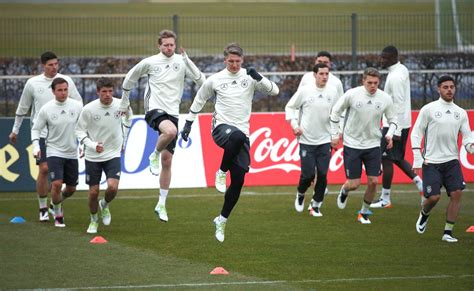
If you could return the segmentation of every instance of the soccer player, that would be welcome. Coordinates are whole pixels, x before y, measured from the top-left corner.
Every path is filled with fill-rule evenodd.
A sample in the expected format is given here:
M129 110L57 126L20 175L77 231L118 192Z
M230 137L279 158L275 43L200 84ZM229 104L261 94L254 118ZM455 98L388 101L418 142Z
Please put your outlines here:
M409 162L405 160L405 154L409 131L411 126L411 108L410 85L409 71L398 59L398 51L396 47L392 46L387 46L382 50L381 57L381 63L383 68L389 71L385 82L384 91L392 97L398 121L398 127L394 134L393 141L393 147L390 149L386 149L386 141L383 137L381 140L382 158L382 179L383 185L380 199L371 204L371 208L388 208L392 207L390 196L391 196L391 187L393 176L394 164L402 170L405 174L411 178L421 194L423 190L422 181L420 177L414 173ZM383 136L388 130L388 123L385 117L383 119Z
M222 161L219 169L216 174L216 187L220 192L225 191L224 203L220 215L214 219L216 229L215 236L219 242L224 242L225 228L228 217L239 199L245 176L249 169L250 162L249 123L253 98L255 90L271 95L277 95L279 90L276 84L261 75L253 68L241 68L244 58L243 50L238 43L231 43L224 50L224 63L227 67L207 79L197 93L192 104L184 127L181 133L183 139L187 141L191 129L192 123L209 98L216 95L215 111L212 123L212 136L216 144L224 150ZM230 171L231 183L228 189L226 189L226 171Z
M387 94L378 88L380 81L380 73L375 69L370 67L365 69L363 76L363 85L349 90L337 101L333 108L331 116L332 145L336 147L339 142L339 116L347 109L343 134L344 156L344 164L347 180L343 185L337 198L337 204L340 209L346 208L349 191L356 190L360 184L362 165L364 163L368 182L358 220L361 224L370 224L369 215L369 207L375 195L381 163L381 155L380 140L382 136L380 122L384 113L390 125L385 137L388 149L392 147L392 136L397 127L397 118L395 113L391 96Z
M123 82L123 90L120 110L123 114L128 111L130 90L134 87L142 75L147 75L148 81L144 96L145 120L150 127L159 133L154 152L149 156L150 170L153 175L160 175L160 193L158 202L155 208L155 212L161 221L168 222L168 217L166 207L166 201L171 180L171 170L172 160L177 139L179 111L179 107L183 92L185 76L189 77L199 86L205 81L205 76L188 57L181 47L181 55L175 53L177 36L173 31L164 30L159 33L158 44L160 53L142 60L128 72Z
M458 140L458 134L462 133L462 144L468 153L474 154L474 139L472 135L466 111L453 102L456 91L456 84L453 78L449 76L443 76L438 79L437 85L440 98L422 107L412 130L411 137L412 148L414 157L413 166L414 171L418 174L422 171L423 181L423 191L425 199L416 224L416 231L421 234L425 232L430 213L440 199L441 185L445 188L450 200L447 209L445 226L442 241L451 242L459 241L451 235L461 204L462 191L465 187L462 171L459 161ZM422 139L424 139L423 151L421 147Z
M336 89L332 86L327 86L329 75L329 67L323 63L317 63L313 68L313 73L315 81L315 86L309 84L298 88L297 92L291 97L285 108L286 114L286 119L290 122L293 132L299 141L300 147L301 170L299 183L297 189L295 204L296 211L301 212L304 210L304 195L314 179L317 169L317 176L312 199L309 206L309 214L315 217L322 217L321 209L327 184L327 175L331 154L331 148L330 113L333 106L339 97Z
M33 151L35 158L40 159L44 156L46 156L49 175L51 182L51 193L54 211L55 227L65 227L64 216L62 209L62 202L69 197L75 192L78 181L78 150L77 141L74 130L83 106L81 102L68 98L68 83L65 79L58 77L53 80L51 84L51 89L55 97L42 106L38 113L36 120L31 131L31 137L33 144ZM45 140L47 147L45 152L41 151L40 142L41 134L46 127L49 130ZM61 192L61 190L64 181L66 187Z
M58 57L52 52L47 51L41 55L41 61L43 73L37 76L28 79L23 90L16 112L15 120L12 131L9 136L9 139L12 144L15 144L24 118L28 113L31 107L31 128L35 124L40 108L49 101L54 99L54 95L51 89L52 81L56 78L63 78L68 82L69 86L68 90L70 98L78 100L82 103L82 99L74 83L70 77L58 73L59 65ZM45 154L35 161L39 168L36 184L36 188L39 204L39 221L48 221L49 219L47 198L49 190L48 179L48 167ZM46 128L40 133L39 142L42 152L46 154L45 138L48 132Z
M100 206L102 221L104 225L110 225L111 221L111 216L109 205L115 197L117 193L121 172L121 155L125 140L131 123L130 118L132 114L131 109L123 117L119 111L121 100L113 97L114 87L112 80L105 78L101 78L96 82L98 99L84 106L75 129L77 138L84 147L86 170L86 182L89 186L89 199L90 223L86 233L97 233L99 223L98 212ZM107 180L107 188L103 199L98 200L100 188L100 182L103 171Z

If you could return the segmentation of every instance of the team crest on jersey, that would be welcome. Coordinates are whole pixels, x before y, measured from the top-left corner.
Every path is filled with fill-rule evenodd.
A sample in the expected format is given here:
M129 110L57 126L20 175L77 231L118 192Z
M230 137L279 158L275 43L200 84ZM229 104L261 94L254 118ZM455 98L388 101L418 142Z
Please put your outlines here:
M97 122L101 119L101 116L97 114L93 116L93 120Z
M173 63L172 67L174 71L178 71L180 68L180 64L178 63Z
M458 112L454 112L454 118L457 120L461 119L460 118L460 113Z
M377 110L381 110L382 106L382 103L378 102L375 103L375 107Z
M442 113L440 111L436 111L434 116L436 117L434 118L438 118L438 119L442 117Z
M357 101L355 106L357 107L355 108L361 108L362 106L362 102L361 101Z
M247 79L243 79L241 82L241 87L243 88L247 88L249 84L248 85L248 80Z
M227 90L228 88L228 84L226 83L224 83L220 85L220 88L223 90Z
M57 120L59 116L55 113L51 114L51 120L55 121L56 120Z

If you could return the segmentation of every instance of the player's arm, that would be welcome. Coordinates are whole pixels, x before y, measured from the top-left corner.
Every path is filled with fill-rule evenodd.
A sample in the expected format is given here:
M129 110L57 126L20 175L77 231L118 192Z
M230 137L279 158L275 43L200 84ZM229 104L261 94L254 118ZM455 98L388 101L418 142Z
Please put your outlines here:
M470 128L469 121L467 114L467 113L463 112L466 113L463 115L462 122L460 130L462 137L462 144L465 148L468 153L474 154L474 137L472 136L472 132Z
M413 154L414 159L412 164L413 166L413 170L419 175L423 163L423 159L421 151L421 145L424 135L424 133L428 123L428 113L427 107L423 107L420 112L416 120L414 125L410 136Z
M132 68L127 74L122 84L122 92L121 103L119 107L119 111L125 115L128 110L130 104L129 97L131 91L135 86L138 82L139 78L147 72L149 68L149 64L147 59L141 61Z
M129 107L128 113L123 116L122 117L122 131L123 135L122 152L125 148L125 147L128 137L129 132L131 127L133 112L131 108Z
M187 55L183 48L180 48L180 52L183 58L186 68L186 76L189 76L199 87L203 84L206 79L205 75L198 68Z
M26 116L33 103L33 98L34 90L31 85L30 81L26 81L25 87L23 91L17 108L16 113L14 124L11 132L9 136L9 139L11 143L15 144L17 140L17 136L18 134L25 116Z
M271 96L275 96L279 93L279 89L277 85L273 82L268 79L257 72L254 67L250 67L246 69L247 71L247 75L248 75L257 82L255 88L259 91L267 94Z
M78 122L76 123L75 132L76 136L82 146L86 147L94 148L97 152L97 148L99 144L99 142L95 141L93 141L90 137L88 133L88 129L90 121L90 114L89 110L85 109L87 110L82 110L81 114L80 114Z
M398 119L398 120L402 120L404 116L404 110L407 97L405 95L403 83L404 81L400 78L393 78L390 83L389 85L394 108L394 111ZM400 127L395 130L394 135L399 136L401 136L401 131L402 131L401 127Z
M39 142L41 133L47 122L47 115L46 108L42 107L39 112L35 122L31 130L31 138L33 145L33 154L35 158L40 159L42 155L47 153L41 153L40 146Z
M389 124L389 128L385 136L385 138L387 142L387 149L388 149L392 148L393 144L393 140L392 139L394 134L398 127L398 119L397 115L395 111L396 110L394 105L392 101L390 100L389 99L389 104L385 109L384 113L386 117Z
M332 108L330 116L331 134L331 146L336 148L339 143L340 135L340 133L339 124L341 120L341 117L342 113L346 111L350 104L351 93L348 91L339 98Z
M298 118L299 120L299 109L300 109L302 105L303 95L301 91L303 90L300 87L290 99L288 103L286 104L285 109L285 118L290 124L293 130L293 133L297 136L301 135L302 131L299 125Z

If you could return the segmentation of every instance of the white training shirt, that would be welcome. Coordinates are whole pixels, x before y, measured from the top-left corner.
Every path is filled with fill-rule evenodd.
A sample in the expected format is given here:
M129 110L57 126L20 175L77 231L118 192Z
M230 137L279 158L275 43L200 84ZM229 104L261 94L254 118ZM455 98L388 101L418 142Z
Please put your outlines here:
M84 150L86 160L94 162L104 162L121 156L121 152L124 144L126 129L130 127L130 122L129 117L132 115L131 108L126 116L121 116L119 109L121 100L117 98L113 98L111 105L103 105L98 98L84 106L75 129L76 135L81 144L85 145ZM96 147L100 141L103 145L104 149L102 153L96 152Z
M337 93L338 97L342 96L344 93L344 91L342 83L339 78L330 72L326 86L327 87L334 87ZM316 87L316 80L314 76L314 72L308 72L303 75L303 76L298 87L299 90L302 86L305 86L310 85Z
M343 144L351 148L360 149L368 149L380 146L380 140L382 136L381 127L381 122L382 116L384 113L390 124L389 130L386 135L392 137L394 132L397 127L397 118L395 114L392 99L389 95L379 89L371 96L364 86L360 86L349 90L337 101L333 108L331 115L331 133L333 138L337 138L339 133L339 122L341 113L346 110L343 134Z
M39 111L44 104L51 100L55 99L54 95L52 91L51 84L54 79L59 77L65 79L68 83L68 87L69 97L82 103L82 99L73 81L69 76L63 75L58 73L54 78L48 78L43 74L35 76L27 80L20 99L16 112L17 119L16 117L12 132L18 134L24 117L27 115L31 106L31 128L32 128L36 120ZM41 134L42 139L47 135L47 131L45 130Z
M140 77L146 75L148 80L144 95L144 106L145 112L155 109L160 109L173 116L179 118L179 107L183 93L185 76L189 77L200 86L205 79L205 76L186 55L175 54L169 58L160 52L159 54L143 59L128 72L123 82L123 89L121 109L129 107L129 92L136 84Z
M249 123L253 98L255 90L265 93L272 96L278 94L279 90L276 84L265 77L258 82L246 74L246 69L241 68L236 74L231 73L227 68L208 78L198 91L190 108L190 112L186 120L193 121L198 113L202 110L207 100L216 95L215 109L213 122L215 127L221 124L231 125L236 127L249 137Z
M72 99L68 98L64 102L60 102L55 99L50 101L43 105L39 112L35 123L31 132L31 138L35 148L39 148L39 140L41 131L46 127L48 130L48 134L46 137L47 152L46 157L59 157L69 159L77 159L77 140L74 132L77 121L83 107L82 103ZM43 155L46 153L40 153Z
M459 158L458 143L458 134L462 133L462 145L466 147L474 142L469 124L468 116L466 111L452 102L447 102L440 98L436 101L434 101L422 107L412 130L411 137L412 148L414 152L420 150L422 139L424 139L423 159L427 163L432 163L436 164L448 162ZM418 165L422 165L419 161Z
M411 99L410 82L409 71L404 65L399 62L387 68L389 72L388 73L383 91L391 95L398 121L398 127L395 133L396 136L401 136L401 130L411 128ZM383 126L388 127L389 125L384 115L383 122Z
M286 119L290 121L293 129L300 127L302 130L302 134L299 138L299 143L310 145L318 145L332 142L331 141L330 118L331 109L338 99L338 93L334 87L326 85L323 89L316 86L301 86L291 98L285 107Z

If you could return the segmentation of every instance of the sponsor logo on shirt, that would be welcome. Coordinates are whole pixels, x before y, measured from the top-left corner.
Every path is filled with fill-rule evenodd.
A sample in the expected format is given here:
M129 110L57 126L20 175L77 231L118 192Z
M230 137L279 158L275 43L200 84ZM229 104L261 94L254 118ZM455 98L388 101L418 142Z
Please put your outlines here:
M55 113L51 114L51 120L53 120L53 121L58 119L59 116Z
M220 88L223 90L227 90L228 88L228 84L226 83L224 83L220 85Z
M442 113L440 111L436 111L434 116L436 117L434 118L438 118L438 119L442 117Z
M98 121L101 119L101 116L97 114L93 116L93 120L97 122Z
M361 101L357 101L355 106L357 107L355 108L361 108L362 106L362 102Z

